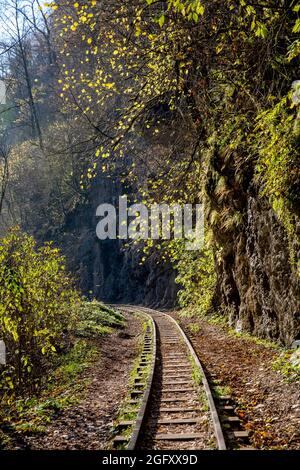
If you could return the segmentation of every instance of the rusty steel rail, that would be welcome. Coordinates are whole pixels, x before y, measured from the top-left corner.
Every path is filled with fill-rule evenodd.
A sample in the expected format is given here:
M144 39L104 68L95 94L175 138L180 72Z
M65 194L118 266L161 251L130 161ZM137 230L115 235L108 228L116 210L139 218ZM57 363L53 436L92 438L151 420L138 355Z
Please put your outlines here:
M145 312L141 311L142 310L137 311L131 308L131 306L115 305L110 304L110 306L121 311L129 311L140 314L145 318L150 321L151 324L152 342L151 361L149 374L147 378L146 385L143 396L140 403L138 414L133 426L133 430L130 438L126 446L127 450L135 450L141 431L146 415L146 413L152 386L155 369L156 357L157 354L156 349L156 326L152 316ZM120 437L115 438L114 443L117 444L123 444L127 441L120 436ZM142 368L143 366L141 357L139 368ZM145 351L146 343L145 342L143 351ZM130 393L135 393L134 389Z
M156 326L154 321L152 317L148 314L143 312L151 322L152 328L152 352L151 369L149 375L147 379L147 383L145 391L143 396L138 414L131 437L129 443L127 447L128 450L135 450L136 446L141 430L146 414L147 407L152 386L155 368L156 356Z

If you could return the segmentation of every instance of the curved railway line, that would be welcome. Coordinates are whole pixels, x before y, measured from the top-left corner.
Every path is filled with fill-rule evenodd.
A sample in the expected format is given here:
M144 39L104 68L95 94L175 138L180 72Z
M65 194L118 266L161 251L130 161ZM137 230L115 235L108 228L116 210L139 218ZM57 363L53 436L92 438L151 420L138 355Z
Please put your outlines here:
M114 440L114 446L118 448L150 450L201 450L210 449L227 450L225 435L228 434L228 427L231 436L242 440L248 437L247 431L238 431L238 418L230 415L233 408L229 404L230 397L218 397L218 403L226 414L220 418L213 394L203 368L190 342L177 322L168 314L147 308L123 305L115 305L114 307L126 312L140 314L147 318L152 327L147 327L143 347L127 407L135 407L136 413L133 419L129 408L128 415L132 418L118 422L119 433Z

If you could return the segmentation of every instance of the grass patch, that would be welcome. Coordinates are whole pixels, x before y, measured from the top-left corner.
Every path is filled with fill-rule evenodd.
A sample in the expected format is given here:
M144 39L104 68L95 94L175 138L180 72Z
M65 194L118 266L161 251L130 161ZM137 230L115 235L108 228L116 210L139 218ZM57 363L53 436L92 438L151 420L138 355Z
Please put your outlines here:
M218 312L216 312L208 314L202 313L204 312L195 306L191 306L193 307L188 307L183 309L179 311L179 316L183 318L199 320L204 320L209 323L213 325L217 325L222 327L224 328L228 328L228 323L226 317ZM192 329L198 328L196 325L198 325L197 323L192 323ZM199 330L200 332L201 327L199 324Z
M218 398L223 396L227 396L231 395L231 388L228 386L214 386L213 389L214 396Z
M194 334L198 334L201 330L201 325L200 327L199 323L192 323L187 326L187 327L190 332Z
M219 312L209 313L211 314L205 314L194 306L181 310L178 315L183 318L196 319L202 320L212 325L219 327L228 333L228 334L237 338L247 340L260 346L277 350L283 349L282 348L279 343L254 336L247 332L238 332L234 329L229 326L227 317ZM201 331L201 325L196 323L192 323L186 327L193 333L197 333Z
M190 353L189 358L189 360L191 364L192 368L192 376L193 380L196 385L201 385L202 383L203 376L200 369L199 368L196 363L194 358Z
M2 417L2 424L0 427L0 447L5 448L10 445L10 436L12 436L17 432L26 435L33 435L45 432L46 426L66 408L79 402L83 395L89 381L85 379L78 379L78 375L91 365L95 360L98 354L96 347L89 344L82 340L77 340L71 350L57 361L57 366L50 376L41 393L39 396L20 398L9 404L5 404L1 407ZM9 428L8 436L2 431Z
M57 367L50 378L50 382L54 383L61 382L70 382L89 365L94 361L99 354L96 347L83 340L79 339L75 343L72 349L65 355L61 357L57 366Z
M237 338L244 339L256 344L256 345L263 346L266 348L278 350L283 348L277 342L257 337L246 332L238 332L231 328L228 328L228 330L229 334Z
M199 394L199 400L201 404L201 411L206 412L208 412L210 410L207 396L204 390L201 390Z
M76 335L85 338L94 338L111 333L114 328L125 328L125 320L123 316L120 312L114 310L95 300L91 302L83 302L80 308L79 315L79 322L76 329Z

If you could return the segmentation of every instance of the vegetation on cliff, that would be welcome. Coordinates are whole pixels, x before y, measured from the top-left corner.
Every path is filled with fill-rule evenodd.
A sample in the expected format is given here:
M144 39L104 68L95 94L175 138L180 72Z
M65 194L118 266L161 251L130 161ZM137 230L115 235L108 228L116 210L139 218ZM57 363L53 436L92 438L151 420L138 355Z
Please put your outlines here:
M17 23L27 33L23 38L17 30L14 42L6 44L8 94L10 105L5 111L2 129L1 188L1 233L17 222L41 241L53 239L63 247L69 261L75 257L73 243L77 241L81 258L87 251L86 240L79 242L78 232L91 231L94 202L100 185L108 193L108 180L116 180L120 192L127 191L130 197L148 203L205 203L206 246L203 252L186 253L180 242L149 243L145 248L150 276L142 274L137 282L149 285L155 277L155 267L166 261L173 264L180 287L179 300L182 305L200 303L201 311L210 311L211 307L221 309L234 327L240 321L243 329L290 344L299 334L299 57L299 1L255 2L251 0L173 1L134 0L129 2L59 0L31 12L22 0L18 0L19 8L10 1ZM75 260L77 277L100 275L90 272L91 250L84 260ZM118 258L121 246L117 245L112 273L120 272ZM137 271L141 257L135 251L133 271ZM89 283L95 289L101 283L92 278Z
M95 166L108 173L130 154L131 169L127 173L147 202L191 203L200 201L205 202L209 247L214 253L219 303L225 309L233 322L238 318L242 293L237 281L239 277L236 258L240 247L244 244L243 258L250 257L251 248L248 236L250 197L269 202L287 238L291 284L299 285L297 278L297 265L299 261L299 134L299 81L299 5L297 1L263 2L259 3L245 0L209 1L166 1L158 2L137 0L116 5L109 2L55 2L56 22L61 31L61 52L65 58L60 91L70 107L84 114L97 131L101 141L95 153ZM189 289L180 293L181 299L192 302L198 297L210 269L201 276L201 268L192 277L190 273L190 260L173 241L166 250L182 273L186 259L185 275L179 275L180 283ZM249 303L245 327L254 330L258 313ZM72 67L75 46L80 48L80 68ZM292 335L298 334L299 324L294 310L290 315L294 325ZM87 179L93 178L93 168L87 172ZM278 332L270 330L267 335L278 336ZM266 314L266 322L275 322ZM258 257L265 248L259 247ZM298 295L296 286L292 295ZM112 110L103 115L102 110ZM244 270L252 270L245 264ZM199 254L199 265L203 257Z

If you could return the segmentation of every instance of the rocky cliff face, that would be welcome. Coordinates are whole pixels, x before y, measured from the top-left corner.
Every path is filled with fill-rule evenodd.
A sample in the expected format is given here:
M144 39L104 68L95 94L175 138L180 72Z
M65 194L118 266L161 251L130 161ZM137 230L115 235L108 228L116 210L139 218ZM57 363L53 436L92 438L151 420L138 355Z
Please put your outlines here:
M285 230L267 201L258 196L257 191L251 187L247 193L247 209L245 213L245 220L243 228L237 236L225 244L221 263L218 267L219 281L219 300L228 313L231 325L245 331L253 333L258 336L273 339L279 339L283 344L288 345L300 335L300 281L296 266L291 263L291 249L289 240ZM299 247L295 257L299 259ZM295 244L294 249L298 249Z
M127 247L121 240L99 240L96 235L96 226L100 219L95 216L98 204L109 203L118 206L118 197L125 192L120 184L99 175L93 184L89 193L89 200L77 207L74 212L70 213L67 218L63 236L61 238L60 243L68 261L70 270L74 273L80 288L86 295L100 299L108 303L138 303L155 307L172 307L176 302L176 296L178 288L175 283L175 274L171 267L157 264L157 255L153 254L144 264L140 264L142 255L135 246Z
M219 211L230 205L243 214L243 223L239 228L228 232L217 227L216 236L222 248L222 254L217 265L218 283L216 302L218 307L222 307L232 326L264 338L277 339L287 345L300 336L300 280L295 266L291 265L291 248L287 234L267 200L261 197L255 185L237 186L227 173L227 185L230 189L228 198L223 205L218 203ZM91 188L89 200L69 215L61 244L80 287L86 295L112 303L138 303L158 307L171 307L175 305L178 288L175 283L175 273L170 266L160 266L156 253L152 255L145 264L140 264L142 254L134 247L126 247L120 240L110 240L100 241L96 236L96 226L98 221L95 215L97 206L104 202L118 204L118 196L123 193L121 185L99 176ZM299 259L299 246L295 258Z

